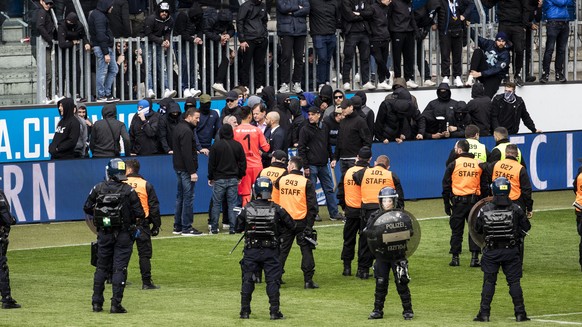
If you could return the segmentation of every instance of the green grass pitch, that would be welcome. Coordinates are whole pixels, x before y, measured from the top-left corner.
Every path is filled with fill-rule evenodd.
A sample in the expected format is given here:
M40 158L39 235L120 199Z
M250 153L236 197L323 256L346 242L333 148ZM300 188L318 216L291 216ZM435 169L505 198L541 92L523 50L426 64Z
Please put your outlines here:
M480 269L470 268L466 238L460 267L449 267L450 256L448 252L450 232L447 219L443 217L442 200L407 201L406 208L421 220L422 238L418 250L410 260L411 290L415 318L411 321L403 321L399 299L391 279L383 320L368 321L367 317L373 307L374 279L362 280L341 275L342 224L329 221L325 207L319 208L324 221L317 226L320 244L315 252L316 272L314 279L322 288L315 290L303 290L299 248L295 245L288 260L284 278L287 284L281 287L281 310L287 318L282 321L270 322L264 283L257 284L252 303L251 320L241 321L238 317L240 302L240 270L241 246L231 255L227 255L241 235L222 235L197 237L173 237L171 233L172 217L165 217L163 229L159 237L154 238L153 280L162 287L158 290L142 291L136 250L131 260L128 279L132 284L126 288L123 304L129 312L124 315L109 315L107 300L104 313L92 313L91 308L92 280L94 269L89 263L89 242L96 238L83 222L27 225L13 227L8 255L13 297L24 306L19 310L0 310L0 326L273 326L375 326L391 324L410 326L458 326L479 325L471 320L479 309L482 275ZM558 326L562 324L582 325L582 274L578 260L578 245L581 239L576 232L575 217L570 205L574 197L571 191L535 193L533 227L526 241L523 287L527 312L533 319L528 325ZM490 326L514 325L513 309L504 276L500 273L492 306ZM206 214L195 217L195 227L206 231ZM109 285L104 296L110 298L111 290Z

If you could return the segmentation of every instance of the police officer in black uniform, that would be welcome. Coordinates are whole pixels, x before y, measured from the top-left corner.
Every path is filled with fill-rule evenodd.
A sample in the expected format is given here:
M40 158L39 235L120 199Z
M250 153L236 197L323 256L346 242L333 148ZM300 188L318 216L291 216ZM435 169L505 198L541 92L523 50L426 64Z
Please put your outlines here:
M295 228L295 223L286 211L278 205L270 201L273 188L271 180L267 177L259 177L255 182L253 187L255 198L244 207L238 217L237 232L245 231L245 246L241 262L242 278L240 319L248 319L251 312L250 304L256 281L259 280L261 267L265 272L266 290L270 305L270 320L284 319L284 317L280 310L279 294L280 281L282 274L282 267L279 257L279 228L283 227L291 230Z
M6 255L9 242L9 235L11 228L16 222L15 218L12 216L9 203L3 191L0 189L0 293L2 297L2 309L14 309L22 307L12 298L11 293L9 273L9 269Z
M368 319L382 319L384 304L388 291L389 271L392 270L394 277L397 291L399 294L403 308L403 318L410 321L414 316L412 307L410 290L408 286L410 278L408 274L408 261L406 258L406 250L402 251L386 251L383 249L380 251L374 251L374 235L370 234L374 232L374 224L378 218L385 213L398 207L398 194L395 189L389 187L385 187L380 190L378 197L379 199L379 209L371 215L364 233L369 239L370 251L375 254L376 259L374 270L376 280L374 308L370 314ZM384 256L378 253L383 252ZM376 242L384 244L384 242Z
M112 275L112 293L110 313L127 313L126 309L121 305L127 274L127 267L132 253L136 220L145 220L145 214L137 194L132 187L122 182L126 180L125 171L125 164L121 159L115 158L110 160L106 168L107 180L96 185L91 191L83 207L86 214L93 216L93 220L98 232L98 245L96 270L94 276L92 303L94 312L102 312L104 299L103 294L108 275Z
M490 311L500 265L505 275L514 306L515 317L518 322L530 320L526 313L520 280L522 276L522 263L518 247L523 235L530 229L531 225L524 212L519 206L513 203L509 197L511 186L510 182L504 177L499 177L491 185L493 200L482 207L478 213L474 227L477 234L484 235L484 247L481 262L481 268L484 273L483 286L481 296L480 310L474 320L484 322L489 321Z

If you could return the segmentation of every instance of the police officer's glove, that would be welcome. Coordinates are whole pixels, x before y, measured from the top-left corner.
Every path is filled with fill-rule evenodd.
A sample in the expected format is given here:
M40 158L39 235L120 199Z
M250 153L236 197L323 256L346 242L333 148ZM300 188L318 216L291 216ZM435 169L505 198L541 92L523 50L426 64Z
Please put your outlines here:
M450 202L448 198L444 198L444 208L446 215L451 216L451 209L452 207Z
M305 236L309 237L311 236L313 231L312 227L306 227L303 232Z
M151 232L151 236L157 236L159 233L160 232L159 227L154 225L153 227L152 225L150 232Z

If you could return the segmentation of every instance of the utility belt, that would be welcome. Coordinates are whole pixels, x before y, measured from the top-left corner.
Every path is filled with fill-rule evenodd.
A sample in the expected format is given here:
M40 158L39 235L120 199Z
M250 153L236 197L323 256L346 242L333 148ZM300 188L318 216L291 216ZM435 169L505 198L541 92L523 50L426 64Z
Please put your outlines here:
M470 195L460 196L453 196L452 199L452 203L455 204L474 204L479 201L479 196L474 194Z
M245 247L248 248L269 248L273 249L278 247L280 245L279 244L276 240L272 239L246 239L245 242Z
M498 242L500 241L494 242L490 242L487 244L487 248L492 249L501 249L503 248L508 249L516 247L518 244L519 243L515 240L510 240L512 241L508 241Z

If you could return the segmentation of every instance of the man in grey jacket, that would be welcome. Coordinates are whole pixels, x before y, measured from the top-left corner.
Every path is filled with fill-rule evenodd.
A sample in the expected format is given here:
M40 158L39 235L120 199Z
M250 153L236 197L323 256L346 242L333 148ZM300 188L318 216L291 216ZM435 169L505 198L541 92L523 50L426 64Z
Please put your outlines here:
M123 144L124 152L128 152L130 148L130 141L126 126L123 122L117 120L117 110L115 104L106 104L102 110L102 115L103 119L96 121L92 129L89 148L92 152L92 157L114 157L119 156L121 151L120 138L123 140Z

